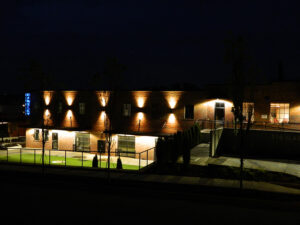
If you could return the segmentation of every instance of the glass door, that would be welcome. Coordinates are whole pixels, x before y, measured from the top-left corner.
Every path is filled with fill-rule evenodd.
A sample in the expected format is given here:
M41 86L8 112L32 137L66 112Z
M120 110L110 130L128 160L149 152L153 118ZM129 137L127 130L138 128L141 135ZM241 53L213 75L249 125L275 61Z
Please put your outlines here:
M52 133L52 149L53 149L57 150L58 148L58 133Z

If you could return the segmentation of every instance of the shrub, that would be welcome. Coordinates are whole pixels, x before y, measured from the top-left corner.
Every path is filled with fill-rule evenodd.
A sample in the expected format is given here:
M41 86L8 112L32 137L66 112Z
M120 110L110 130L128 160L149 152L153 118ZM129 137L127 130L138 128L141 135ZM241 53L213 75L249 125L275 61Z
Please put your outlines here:
M190 136L188 131L184 131L186 132L183 132L183 162L185 165L189 164L190 160L190 139L189 135Z
M95 156L93 158L92 163L92 167L97 168L98 166L98 161L97 154L95 154Z
M117 169L123 169L122 166L122 162L120 156L119 156L117 160Z

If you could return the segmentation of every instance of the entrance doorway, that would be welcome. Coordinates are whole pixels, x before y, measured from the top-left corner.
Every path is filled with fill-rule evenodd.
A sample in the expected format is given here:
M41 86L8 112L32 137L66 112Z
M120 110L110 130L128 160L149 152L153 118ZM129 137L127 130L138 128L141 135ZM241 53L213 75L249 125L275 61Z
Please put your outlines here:
M58 150L58 133L52 133L52 149L57 150Z
M225 116L225 104L221 102L216 102L215 105L215 118L214 118L217 122L222 123L224 122Z

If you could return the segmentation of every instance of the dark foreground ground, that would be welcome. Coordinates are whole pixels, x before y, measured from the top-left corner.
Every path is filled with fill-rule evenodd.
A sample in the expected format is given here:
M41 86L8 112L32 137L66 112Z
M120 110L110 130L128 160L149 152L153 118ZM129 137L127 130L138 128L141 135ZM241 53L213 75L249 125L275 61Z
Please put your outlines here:
M113 180L109 183L105 180L91 180L79 178L57 177L53 176L6 172L0 171L1 190L1 218L4 222L6 217L13 224L123 224L189 224L193 223L204 224L300 224L300 198L293 196L259 193L240 193L235 190L202 189L175 185L149 184L126 182L119 183ZM45 217L40 220L40 216Z

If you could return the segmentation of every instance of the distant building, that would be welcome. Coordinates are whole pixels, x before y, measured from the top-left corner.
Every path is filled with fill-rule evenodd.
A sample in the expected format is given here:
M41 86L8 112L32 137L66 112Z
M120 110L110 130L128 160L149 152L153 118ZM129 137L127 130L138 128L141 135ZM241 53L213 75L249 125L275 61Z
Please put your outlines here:
M15 95L2 93L1 95L0 93L0 141L1 143L1 138L6 137L10 137L25 136L25 130L24 126L25 122L24 109L23 105L24 103L24 96L22 95Z

